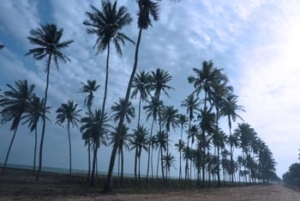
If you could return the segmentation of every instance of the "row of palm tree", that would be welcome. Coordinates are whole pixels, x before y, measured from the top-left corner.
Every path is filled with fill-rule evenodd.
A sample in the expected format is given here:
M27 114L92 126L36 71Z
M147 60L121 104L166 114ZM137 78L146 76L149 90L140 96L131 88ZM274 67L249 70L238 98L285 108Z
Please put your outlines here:
M213 170L217 175L218 185L221 185L220 169L221 164L220 153L225 159L226 154L222 154L225 150L226 135L219 127L219 120L223 117L227 117L229 128L230 164L234 164L233 153L234 147L238 144L233 139L236 134L231 134L232 122L239 118L237 111L243 108L237 104L237 96L233 94L233 88L228 85L228 79L221 69L216 69L211 61L204 61L201 69L193 68L195 75L188 77L188 81L195 87L194 91L181 103L186 109L188 117L183 114L179 114L179 110L171 106L164 106L162 99L162 93L168 96L168 90L173 89L168 83L172 78L167 71L160 69L149 72L142 71L137 75L138 55L143 30L148 29L152 24L151 16L154 21L158 20L159 3L148 0L137 0L138 8L138 24L139 32L136 47L133 67L126 92L125 98L120 98L118 103L114 103L112 107L113 117L108 117L106 111L106 102L108 90L110 43L113 43L119 56L123 56L120 43L124 45L125 41L134 42L120 30L131 23L132 19L125 6L117 7L117 2L103 1L101 10L91 5L92 12L86 12L87 20L82 21L87 27L87 33L97 35L95 46L98 53L107 50L106 69L102 109L92 110L94 94L99 87L94 80L88 80L86 85L83 82L79 92L88 94L84 102L88 110L85 117L79 118L79 111L77 105L70 101L61 105L57 112L57 123L62 124L66 121L69 137L70 171L71 175L71 152L70 125L77 126L77 122L81 122L80 130L84 141L88 148L88 176L91 186L95 186L95 176L97 167L97 154L101 145L113 145L106 183L103 191L110 191L112 186L112 176L116 155L118 154L121 161L121 177L123 177L124 153L123 148L135 150L134 174L136 179L140 177L141 150L147 151L147 167L146 176L148 180L150 169L153 177L153 156L155 149L158 149L157 178L160 164L161 176L166 182L170 175L170 169L174 164L175 157L170 151L169 137L173 128L181 127L181 137L176 146L179 152L180 158L179 179L182 179L181 157L185 158L185 179L192 179L192 169L194 165L198 172L198 179L202 170L202 186L204 187L206 179L206 173L210 171L208 175L210 181ZM31 96L25 97L19 103L26 108L24 104L31 104L34 109L32 101L36 99L36 110L31 110L32 114L36 112L36 119L42 118L42 130L39 154L39 169L36 177L38 181L42 167L43 145L46 129L46 113L51 109L47 105L51 60L59 69L58 60L66 62L71 60L60 51L69 46L74 40L60 42L64 29L59 29L53 24L46 24L37 29L32 30L28 38L31 44L35 45L35 48L29 50L26 55L31 55L38 60L47 59L46 73L47 72L44 97L39 103L32 90L28 90ZM4 102L10 96L5 92L0 105L4 108L1 112L4 122L13 121L11 129L15 131L13 140L22 117L31 118L25 123L34 122L30 112L21 110L17 113L6 112L9 108L9 103ZM125 122L130 123L135 116L135 110L129 98L134 98L139 96L137 125L130 137L126 135L129 129ZM148 137L149 129L141 124L142 102L149 104L143 106L148 121L151 117L150 135ZM241 145L245 157L248 157L251 149ZM188 121L187 138L187 144L183 138L183 131ZM216 158L211 157L211 144L215 147ZM31 123L32 129L36 131L38 119L35 124ZM227 171L231 176L233 181L235 171ZM108 132L110 136L110 143L106 142ZM212 161L216 161L216 166L212 170ZM116 122L115 126L111 123L110 118ZM93 154L93 158L91 163L91 150ZM155 127L159 128L155 135ZM130 139L128 145L125 139ZM13 141L12 141L8 153L8 155ZM223 178L225 172L223 167Z

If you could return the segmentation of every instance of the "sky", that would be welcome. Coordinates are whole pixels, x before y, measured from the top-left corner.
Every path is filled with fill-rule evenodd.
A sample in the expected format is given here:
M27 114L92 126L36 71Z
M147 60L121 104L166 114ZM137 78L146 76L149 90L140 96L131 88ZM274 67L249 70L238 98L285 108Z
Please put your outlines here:
M158 22L153 22L151 27L143 32L139 57L138 70L150 71L163 67L172 77L170 84L175 90L169 91L170 98L163 96L165 105L174 105L182 114L186 110L179 105L194 89L187 81L187 77L193 74L192 68L201 68L203 60L212 60L215 67L224 69L238 98L238 104L243 106L246 112L240 113L245 122L249 123L271 150L277 163L277 173L279 177L288 170L289 165L298 161L298 153L300 138L299 116L300 112L300 89L298 85L300 78L300 0L250 0L246 1L234 0L183 0L179 2L164 1L160 2L160 18ZM43 96L46 78L45 67L46 61L35 61L32 57L23 55L33 46L27 40L30 30L38 28L40 24L53 23L64 29L63 40L74 40L70 47L62 51L72 60L66 64L61 63L58 71L53 65L51 71L48 103L52 108L49 117L53 121L47 124L43 166L68 168L68 145L67 130L55 124L55 111L61 104L71 100L77 103L81 109L86 110L83 104L85 95L77 92L86 79L95 79L101 86L95 97L94 108L100 108L102 101L104 85L106 51L97 55L93 47L97 37L86 34L86 28L82 23L86 18L85 11L91 11L89 5L100 8L101 4L99 0L90 0L86 1L74 0L63 1L59 0L38 1L34 0L1 1L0 12L0 42L7 46L0 51L0 89L6 90L6 84L12 84L19 79L27 79L29 83L36 84L36 94ZM123 48L123 58L118 57L113 47L111 53L107 108L124 96L134 59L134 45L127 43ZM8 163L14 164L31 165L33 160L34 135L25 126L21 126L17 134ZM73 169L87 169L87 149L76 126L72 131ZM136 42L138 33L137 24L137 6L134 0L119 0L118 5L126 5L133 19L133 23L122 31ZM4 162L5 157L12 134L8 124L0 125L0 163ZM99 151L99 170L107 172L111 148L101 147ZM125 153L125 172L132 173L134 162L134 151ZM171 145L179 139L180 129L171 132ZM221 125L227 133L228 128L225 119ZM142 156L142 167L146 167L146 160ZM179 173L173 168L170 173L175 176ZM138 100L133 98L132 103L137 106ZM179 155L172 146L171 150L173 154ZM142 122L146 121L146 117L142 117Z

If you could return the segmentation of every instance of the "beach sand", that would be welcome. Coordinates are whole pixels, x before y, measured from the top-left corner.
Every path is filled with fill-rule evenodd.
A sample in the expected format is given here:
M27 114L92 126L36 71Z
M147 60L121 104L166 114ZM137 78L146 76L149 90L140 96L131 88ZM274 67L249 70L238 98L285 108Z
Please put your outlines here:
M167 190L156 192L152 190L148 192L144 191L136 193L133 187L124 192L119 190L114 191L112 194L106 195L100 193L101 188L89 188L82 176L75 177L71 182L67 182L67 176L65 175L50 173L44 173L39 181L35 181L33 174L29 171L8 169L4 175L0 175L0 201L19 200L23 200L27 201L32 200L56 201L60 200L71 201L123 201L136 201L159 200L174 201L189 200L194 201L198 200L213 201L300 201L300 193L291 189L278 185L255 186L223 188L199 189L188 190L188 189L181 190L179 189Z

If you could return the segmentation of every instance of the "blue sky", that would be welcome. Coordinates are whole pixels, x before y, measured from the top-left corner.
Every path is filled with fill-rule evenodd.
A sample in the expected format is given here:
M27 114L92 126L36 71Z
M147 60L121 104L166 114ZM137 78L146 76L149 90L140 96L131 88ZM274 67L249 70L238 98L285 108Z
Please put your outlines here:
M239 98L239 104L243 106L247 113L240 113L244 120L250 124L271 149L278 164L277 172L280 177L287 169L290 164L297 161L300 138L299 132L300 92L298 85L300 74L299 50L300 46L300 2L296 0L285 1L281 0L218 1L214 0L186 0L176 3L162 0L160 10L160 20L143 33L138 69L150 71L163 67L174 77L170 85L176 89L170 92L170 99L164 96L164 103L174 105L184 114L185 110L179 107L181 102L194 89L187 83L187 77L193 74L192 67L201 68L202 60L212 60L217 68L223 68L228 76ZM44 166L61 167L68 167L68 159L67 134L66 130L54 124L56 108L71 98L83 108L84 95L77 93L81 83L89 79L96 79L101 86L95 98L95 107L99 107L102 101L106 52L95 56L94 44L95 36L87 35L82 21L86 19L85 12L90 11L89 4L100 7L100 1L89 1L69 0L67 5L65 1L57 0L42 1L32 0L1 1L0 12L0 42L7 45L0 53L0 87L5 90L5 84L11 84L18 79L25 79L35 84L37 93L42 96L45 85L45 61L34 61L33 58L23 56L31 46L26 38L31 30L45 23L55 23L59 27L64 28L63 40L73 39L74 43L63 52L71 58L72 62L60 65L59 72L53 67L51 71L49 94L49 104L53 107L50 116L53 122L47 125L45 144ZM115 102L124 95L133 62L134 46L128 43L123 49L123 57L119 58L113 50L111 56L108 104ZM25 126L19 130L8 163L32 165L32 158L34 137ZM73 167L79 169L86 168L86 159L87 153L79 131L75 128L72 132L73 156ZM136 42L138 32L136 22L137 7L135 1L119 0L118 4L127 6L134 19L131 25L125 28L124 32ZM8 129L8 125L0 125L0 162L3 162L12 134ZM102 147L99 153L99 169L106 171L111 149ZM125 171L130 172L133 168L133 152L126 153ZM180 135L179 130L171 134L172 144L176 142ZM224 119L223 128L227 132L227 126ZM176 171L172 169L172 173L177 175ZM137 100L132 101L137 105Z

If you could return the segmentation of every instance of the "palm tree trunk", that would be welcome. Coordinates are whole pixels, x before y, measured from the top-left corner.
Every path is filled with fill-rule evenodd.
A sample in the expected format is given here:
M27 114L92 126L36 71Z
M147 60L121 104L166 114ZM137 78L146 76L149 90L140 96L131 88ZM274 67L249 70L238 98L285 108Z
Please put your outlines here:
M37 127L35 127L35 140L34 151L34 155L33 168L33 172L35 172L36 162L36 158L37 144Z
M135 180L137 180L137 162L138 158L137 160L138 154L138 148L136 145L135 152L135 159L134 164L135 162L134 167Z
M106 183L103 190L105 192L110 192L112 189L112 176L114 165L116 154L119 143L120 138L121 128L124 122L125 116L125 111L127 110L124 110L121 114L118 126L118 131L116 136L116 140L114 143L110 160L109 169L108 171ZM129 100L133 79L135 75L137 67L138 59L138 55L139 49L142 33L142 29L140 29L139 32L136 48L135 53L135 59L132 72L130 77L126 93L125 102L125 106L127 107Z
M121 152L121 184L123 184L123 180L124 168L124 154L122 149Z
M163 162L162 158L163 160L163 152L162 147L160 147L160 151L161 163L162 177L164 181L164 173Z
M90 187L95 187L95 173L96 169L97 153L97 149L98 148L94 147L94 151L93 155L94 153L93 157L92 172L90 182Z
M71 148L71 144L70 129L70 122L68 122L67 129L68 129L68 133L69 147L69 177L71 177L72 171L72 159Z
M42 163L43 149L43 145L45 133L46 123L46 113L47 99L49 83L50 71L50 66L52 55L50 54L48 59L47 66L46 86L45 90L44 101L44 108L42 117L43 123L42 128L42 132L40 144L39 162L39 167L38 172L36 178L36 180L39 180L40 175L42 167Z
M107 96L108 83L109 69L109 64L110 48L110 41L108 44L107 56L106 63L106 72L105 85L104 94L102 108L102 119L105 113L105 108Z
M6 157L5 161L2 171L1 175L2 174L4 174L4 170L5 171L8 159L11 149L13 143L16 135L17 129L18 131L18 125L14 131L14 133L10 143L8 151Z
M91 142L89 138L88 140L88 172L87 181L91 180L90 179L91 164Z
M160 154L160 149L158 150L157 163L156 175L156 179L158 179L159 166Z
M148 148L149 152L148 153L148 157L147 170L146 181L148 181L148 178L150 166L151 149L151 140L153 132L154 121L154 117L152 120L151 130L150 133L149 144Z

